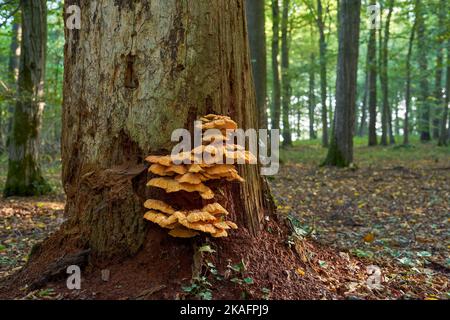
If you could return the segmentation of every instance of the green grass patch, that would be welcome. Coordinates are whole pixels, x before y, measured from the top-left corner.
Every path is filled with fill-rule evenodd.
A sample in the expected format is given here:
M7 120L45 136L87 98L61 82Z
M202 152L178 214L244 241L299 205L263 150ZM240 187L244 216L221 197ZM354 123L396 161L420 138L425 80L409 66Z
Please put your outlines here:
M367 147L367 137L358 137L354 139L354 155L355 163L360 166L383 165L387 164L392 165L402 165L414 162L418 160L444 164L450 162L450 147L438 147L435 142L421 143L418 137L411 137L410 145L404 146L400 144L385 146ZM293 147L288 149L282 149L280 152L280 159L282 163L300 163L312 165L321 165L327 154L327 149L322 147L319 140L313 140L311 141L296 141ZM402 137L397 137L398 142L402 141Z

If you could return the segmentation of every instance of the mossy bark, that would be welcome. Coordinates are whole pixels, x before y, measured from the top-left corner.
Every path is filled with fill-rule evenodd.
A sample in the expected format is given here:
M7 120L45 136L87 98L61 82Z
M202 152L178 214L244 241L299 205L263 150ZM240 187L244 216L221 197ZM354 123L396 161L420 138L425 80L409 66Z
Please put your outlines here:
M8 173L4 191L4 196L28 196L44 194L52 190L43 178L38 163L39 134L43 109L45 104L44 99L44 89L47 33L46 4L44 0L36 1L21 1L23 35L21 45L21 54L18 80L17 101L14 112L8 147L9 154Z
M149 178L143 158L150 154L168 154L175 143L170 140L173 129L184 128L193 129L193 123L199 116L211 113L228 115L237 121L241 128L257 128L256 106L252 80L243 0L233 1L223 0L211 1L121 1L107 0L100 3L96 1L79 1L82 19L82 30L66 30L62 148L63 170L63 182L67 197L66 212L69 218L67 232L76 235L96 254L102 256L134 254L145 241L149 224L143 218L145 211L142 203L153 195L145 185ZM239 171L247 183L224 190L227 199L226 207L233 213L238 224L256 235L260 229L265 209L263 181L256 166L243 166Z

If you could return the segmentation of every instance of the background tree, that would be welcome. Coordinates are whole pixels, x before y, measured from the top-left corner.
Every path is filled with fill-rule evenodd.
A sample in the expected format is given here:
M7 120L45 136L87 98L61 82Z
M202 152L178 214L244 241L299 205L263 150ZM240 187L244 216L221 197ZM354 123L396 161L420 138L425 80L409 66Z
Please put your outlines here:
M273 31L272 40L272 55L271 53L272 61L272 104L271 121L273 129L280 129L281 105L281 89L278 58L279 54L279 27L280 23L279 10L279 5L278 0L272 0L271 4L272 8L272 33Z
M367 51L368 77L367 75L368 83L368 97L369 119L369 123L368 130L369 138L368 142L369 146L374 146L378 144L377 137L376 125L377 121L377 73L376 38L376 28L371 28L370 33ZM374 5L377 3L373 0L372 0L370 5Z
M382 89L382 110L381 114L382 130L381 145L388 145L388 134L391 144L395 143L395 141L392 130L391 111L389 100L389 89L388 66L389 59L388 55L389 51L388 47L390 34L390 28L391 18L393 10L394 4L394 0L389 0L388 7L388 12L386 20L384 27L384 36L382 40L380 36L380 43L382 46L380 49L380 68L381 66L380 75L380 81Z
M258 118L259 128L267 128L267 107L266 103L267 93L267 78L266 47L265 24L265 5L264 0L245 0L250 49L252 65L253 79L255 87L256 99L258 114Z
M441 122L444 100L443 91L443 77L445 68L444 63L444 51L445 35L447 27L446 26L446 16L448 13L447 5L447 1L443 0L440 0L439 3L438 19L437 20L438 24L437 28L436 43L437 46L436 55L435 80L434 85L434 102L432 116L432 135L433 139L439 139L440 122Z
M324 164L336 166L347 166L353 162L353 138L356 97L356 88L359 42L360 18L361 0L339 1L339 16L338 20L339 32L339 44L338 61L336 85L336 104L331 142Z
M308 107L309 129L309 140L313 140L317 139L315 128L315 109L316 105L315 84L315 65L316 57L314 53L311 53L310 59L309 74L309 80L308 103Z
M281 44L281 59L282 81L282 117L283 129L282 133L283 137L283 146L286 147L292 146L292 139L289 120L290 111L291 89L290 77L289 64L289 49L288 28L289 20L290 0L283 0L283 5L281 27L281 33L282 37Z
M440 132L438 144L440 146L448 146L448 139L450 124L448 129L447 124L449 116L448 115L449 111L450 95L450 39L448 39L446 43L447 60L446 61L446 74L445 95L444 104L440 126ZM450 20L447 16L447 33L450 34Z
M21 45L20 66L18 80L17 101L14 111L11 134L9 140L9 150L8 173L4 191L5 196L19 195L24 196L43 194L50 191L50 187L43 178L38 162L39 136L42 113L45 105L44 98L45 71L47 30L47 13L46 2L42 0L31 1L21 0L21 6L23 35Z
M415 34L417 26L417 19L415 19L410 32L409 40L408 49L406 57L406 77L405 84L406 82L405 95L405 109L403 133L403 144L408 146L409 142L409 130L410 132L409 116L411 108L411 67L411 60Z
M431 139L430 130L430 111L429 94L427 50L426 29L424 18L423 5L422 0L416 0L415 6L417 25L417 40L418 54L417 58L420 69L420 87L419 94L417 98L417 101L419 109L418 125L420 134L420 138L423 143Z
M322 110L321 109L322 131L322 147L328 147L328 129L327 106L327 45L325 35L325 25L323 9L322 2L321 0L317 0L317 22L319 33L320 71L321 100Z

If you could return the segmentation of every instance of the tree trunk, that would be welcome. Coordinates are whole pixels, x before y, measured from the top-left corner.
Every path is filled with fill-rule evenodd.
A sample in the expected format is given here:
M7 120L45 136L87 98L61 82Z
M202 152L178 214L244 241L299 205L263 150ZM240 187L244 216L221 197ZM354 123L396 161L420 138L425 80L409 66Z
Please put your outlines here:
M313 52L311 55L310 61L309 74L309 82L308 105L309 128L309 136L310 140L315 140L317 137L314 127L315 109L316 104L315 97L315 91L314 93L315 85L315 56Z
M20 66L18 80L17 101L14 114L8 149L9 153L8 174L4 192L4 196L28 196L49 193L50 188L43 178L38 163L39 136L42 114L45 105L44 98L45 65L46 57L47 24L46 17L46 0L29 1L21 0L23 36L21 46Z
M21 24L16 21L18 20L15 16L14 20L15 20L12 26L12 34L10 48L10 52L8 68L8 81L11 92L12 95L14 91L17 92L17 84L19 71L20 53L20 44L22 35L22 31ZM11 99L8 103L7 116L7 120L6 131L0 130L1 132L6 134L6 146L10 145L9 144L9 137L11 136L12 126L12 122L14 110L13 100Z
M279 55L279 26L280 22L279 11L279 7L278 0L272 0L272 19L273 25L272 29L273 33L272 40L272 74L273 80L272 106L273 112L271 122L272 120L272 129L280 129L281 105L281 95L279 67L278 57Z
M210 113L229 115L244 129L257 127L255 99L251 75L248 43L243 0L234 1L222 0L212 1L145 1L123 2L107 0L100 7L93 1L81 1L82 30L66 30L62 149L63 171L62 175L67 199L66 210L69 232L77 235L93 253L102 256L135 254L144 242L147 233L155 234L157 227L148 228L143 218L144 212L143 202L153 194L145 186L149 176L142 160L149 154L169 154L174 144L170 140L172 131L178 128L193 128L193 121L202 115ZM247 182L241 185L224 185L219 187L222 195L221 202L230 212L232 219L255 235L259 232L265 214L264 203L263 181L256 166L240 166L239 171Z
M283 147L288 147L292 146L292 141L290 125L289 119L290 109L291 87L290 81L289 66L289 51L288 28L289 12L290 0L283 0L283 6L281 26L281 33L282 37L281 42L281 59L282 81L282 118L283 128L282 132L283 138Z
M267 107L266 103L267 89L267 76L266 47L265 24L265 11L264 0L245 0L248 31L252 66L253 79L255 88L258 117L258 128L268 128L267 119Z
M449 108L450 98L450 40L447 40L447 55L446 82L445 89L446 87L446 92L443 112L442 113L441 125L439 138L438 145L441 146L448 146L448 137L450 126L449 124L449 129L446 128L448 119Z
M417 20L416 18L412 27L409 39L408 52L406 58L406 77L405 100L405 107L403 144L408 146L409 142L409 132L410 128L409 123L409 116L411 109L411 62L412 52L415 34L417 26Z
M358 136L362 137L366 134L367 128L367 110L368 90L368 65L367 63L365 70L366 74L365 81L364 90L361 108L361 114L359 126L358 131Z
M330 145L327 156L324 165L347 166L353 162L353 141L356 95L357 68L358 62L360 19L361 0L348 0L339 2L339 16L338 39L339 43L337 69L336 90L336 106L334 114L333 131Z
M430 132L430 106L428 98L429 96L428 72L427 53L426 34L423 9L421 0L416 0L416 13L417 27L418 61L421 74L420 73L419 87L420 87L418 99L417 99L419 111L418 124L420 135L420 140L423 142L430 141L431 137Z
M441 0L440 5L438 17L438 24L437 47L435 76L434 91L434 106L432 114L432 135L433 139L439 139L440 124L442 115L444 99L443 94L443 86L442 88L444 70L445 68L443 63L444 61L444 48L443 46L446 32L445 28L446 28L445 20L447 12L447 0Z
M380 56L381 62L380 79L382 91L382 96L383 100L382 105L382 130L381 145L388 145L388 135L390 139L390 143L394 143L394 138L392 132L391 110L389 101L388 66L389 59L388 56L388 48L390 32L390 23L394 4L394 0L390 0L389 3L388 16L387 14L386 22L384 28L384 37L382 41L380 38L380 43L382 42L382 48L380 49L381 57Z
M317 21L319 32L320 71L321 102L322 108L321 112L322 128L322 147L328 147L329 141L328 133L328 129L327 96L327 62L326 58L327 54L327 46L325 37L322 1L321 0L317 0Z
M369 119L369 125L368 132L369 130L368 145L371 146L375 146L378 144L377 137L376 125L377 121L377 61L376 52L377 48L376 35L376 29L374 28L370 30L370 35L369 37L367 58L368 62L368 97ZM374 0L370 4L375 4Z

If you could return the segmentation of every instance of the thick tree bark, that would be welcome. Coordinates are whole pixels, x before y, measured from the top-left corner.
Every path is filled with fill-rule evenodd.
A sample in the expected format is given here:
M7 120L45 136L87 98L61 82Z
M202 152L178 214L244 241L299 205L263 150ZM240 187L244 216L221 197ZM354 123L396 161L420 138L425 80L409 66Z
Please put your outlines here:
M309 74L309 81L308 104L308 108L309 130L309 140L313 140L317 139L317 137L314 126L315 121L315 110L316 102L314 88L315 90L315 56L313 52L311 55L310 61Z
M319 32L320 72L321 101L321 105L322 109L321 111L322 129L322 147L328 147L329 139L328 135L327 100L327 46L325 37L323 11L322 2L321 0L317 0L317 21Z
M265 5L264 0L245 0L248 31L252 66L252 72L255 89L258 117L258 124L259 128L268 128L266 97L267 99L267 73L266 50L265 21Z
M290 0L283 0L282 20L281 25L281 33L282 37L281 42L281 58L282 80L282 117L283 129L282 133L283 139L283 146L288 147L292 146L292 139L289 119L290 109L291 89L289 67L289 47L288 30L289 14Z
M374 28L370 30L370 35L369 37L367 58L368 64L368 98L369 120L369 125L368 130L369 134L368 139L368 146L374 146L378 145L376 128L377 118L377 59L376 52L377 48L376 35L376 29ZM376 3L373 0L371 3L372 4Z
M63 169L63 182L67 198L66 213L69 218L67 226L68 233L77 235L94 254L104 256L133 254L141 247L147 233L156 232L155 228L148 229L143 217L144 213L143 202L155 193L144 186L149 177L143 160L146 155L159 153L168 154L174 145L170 140L172 131L178 128L193 128L193 122L197 117L210 113L230 115L244 129L257 128L257 117L252 79L243 0L233 1L223 0L211 1L135 1L131 2L107 0L100 7L96 1L81 1L82 30L66 30L62 149ZM238 169L247 183L220 186L221 202L230 212L232 219L256 235L260 228L265 213L264 206L263 181L256 166L243 166Z
M281 107L281 89L278 58L279 54L279 37L280 17L278 0L272 0L272 24L273 22L272 31L273 32L272 39L272 52L271 56L272 66L272 76L273 80L272 91L272 115L271 119L272 125L272 129L280 129Z
M405 109L403 135L403 144L408 146L409 142L409 133L410 129L409 120L409 116L411 109L411 62L413 46L417 24L417 20L416 18L412 27L410 35L409 40L408 50L406 58L406 77L405 100Z
M42 194L49 192L50 188L43 178L38 163L39 134L41 125L42 113L45 105L44 98L45 65L46 57L47 24L46 17L46 1L42 0L31 1L21 0L23 37L21 44L21 54L18 80L17 101L14 112L12 128L10 136L8 149L9 153L8 174L4 192L5 197L14 195L23 196Z
M384 36L381 42L381 38L379 43L382 43L382 48L380 48L381 57L380 66L381 66L380 75L380 80L382 91L382 115L381 119L382 123L382 130L381 145L388 145L388 135L391 144L396 142L392 132L391 109L389 101L389 91L388 64L389 60L388 53L388 48L390 33L390 23L394 4L394 0L389 0L389 4L388 13L386 20L384 28Z
M416 12L417 28L418 62L421 74L420 73L419 88L419 95L417 100L419 113L418 120L418 127L420 134L420 141L425 142L431 140L430 129L430 109L429 94L428 71L427 53L426 34L425 22L424 21L423 5L421 0L416 0L415 8Z
M324 165L347 166L353 162L353 143L354 123L356 99L356 89L360 25L360 16L361 0L348 0L339 2L339 16L338 39L339 43L337 68L336 91L336 106L334 115L333 130L331 141L327 156Z

